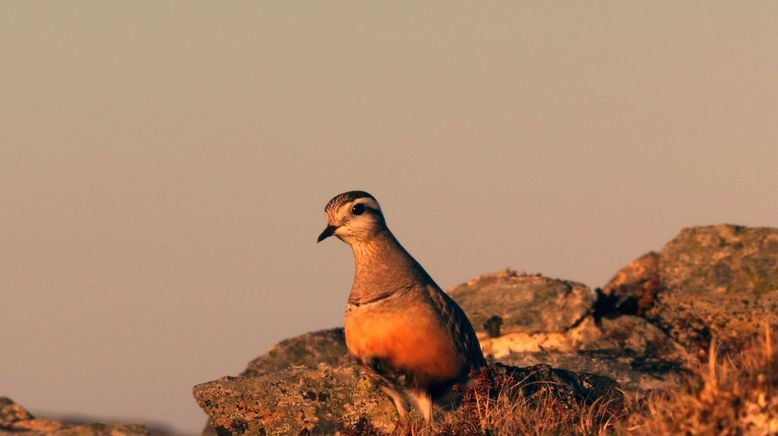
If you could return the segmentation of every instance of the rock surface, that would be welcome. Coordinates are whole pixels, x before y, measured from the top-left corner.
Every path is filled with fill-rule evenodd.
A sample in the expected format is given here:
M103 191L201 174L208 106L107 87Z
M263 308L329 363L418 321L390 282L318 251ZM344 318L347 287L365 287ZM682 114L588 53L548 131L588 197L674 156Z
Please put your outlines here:
M356 429L365 418L378 431L391 432L396 425L397 415L392 403L349 358L342 329L331 329L310 333L283 341L275 346L266 354L252 361L240 377L226 377L194 387L193 392L197 402L210 418L210 424L216 433L237 434L329 434L349 428ZM548 387L561 402L593 400L605 396L618 402L622 399L618 384L610 378L592 374L580 373L534 363L525 369L496 364L494 370L512 376L530 389L542 385Z
M577 326L592 310L596 295L587 287L579 283L552 279L537 275L518 274L510 270L499 273L482 275L464 284L455 287L448 292L467 313L479 337L493 337L516 333L532 334L537 333L563 333ZM491 327L498 318L500 328Z
M349 362L348 353L345 343L344 331L341 327L327 330L316 331L282 341L273 347L265 354L251 361L241 376L254 376L281 370L294 365L315 366L320 363L326 363L332 366L342 365Z
M673 291L682 290L687 294L694 294L698 295L736 293L757 297L773 292L778 291L778 229L770 228L752 228L730 225L695 227L682 230L679 235L662 249L660 261L660 274L663 287Z
M660 330L641 318L634 316L626 315L612 319L603 319L598 333L588 338L577 349L565 351L553 350L530 351L510 353L500 358L501 362L521 367L543 363L559 368L595 374L606 375L613 378L627 391L633 392L650 389L658 389L679 384L680 378L688 373L684 368L685 351Z
M361 421L368 420L377 431L389 433L396 427L397 414L393 404L353 362L336 367L322 363L315 367L295 366L273 373L265 372L255 376L228 377L195 386L193 390L195 399L210 418L210 423L218 434L333 434L358 427ZM617 382L607 377L574 372L543 365L536 365L524 368L495 364L491 370L511 377L529 395L542 388L550 392L562 403L587 402L603 399L617 405L624 401Z
M217 432L257 434L333 434L346 426L355 425L362 417L369 416L374 427L387 432L393 428L396 417L396 411L391 401L351 363L334 367L324 362L314 367L295 366L271 373L264 371L255 376L227 377L211 382L195 386L193 391L196 400L210 418L210 422Z
M69 425L57 421L44 419L37 419L25 409L8 398L0 396L0 435L8 435L23 434L27 436L52 435L59 436L99 436L107 435L116 436L132 436L149 435L149 431L145 426L138 424L114 424L110 425L104 424Z
M778 325L778 229L766 228L750 228L727 225L686 228L661 250L659 262L660 287L656 301L644 316L692 352L705 357L711 339L715 337L719 343L735 348L754 337L762 329L761 322Z
M660 388L676 384L686 372L682 367L688 356L684 349L664 332L643 318L635 316L646 294L654 295L658 280L658 254L649 253L622 269L599 296L583 284L553 279L537 275L518 274L508 271L483 275L451 290L450 295L459 303L472 319L484 352L489 357L512 365L523 366L544 363L563 369L606 375L614 378L628 391ZM507 328L489 330L489 320L506 319ZM519 321L525 312L529 315Z

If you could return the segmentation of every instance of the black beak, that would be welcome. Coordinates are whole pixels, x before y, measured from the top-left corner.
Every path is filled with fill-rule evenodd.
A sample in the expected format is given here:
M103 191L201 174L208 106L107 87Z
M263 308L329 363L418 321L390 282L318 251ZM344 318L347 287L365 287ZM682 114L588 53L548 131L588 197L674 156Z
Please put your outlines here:
M320 242L328 237L332 236L337 228L336 226L328 225L324 230L318 237L317 239L317 243Z

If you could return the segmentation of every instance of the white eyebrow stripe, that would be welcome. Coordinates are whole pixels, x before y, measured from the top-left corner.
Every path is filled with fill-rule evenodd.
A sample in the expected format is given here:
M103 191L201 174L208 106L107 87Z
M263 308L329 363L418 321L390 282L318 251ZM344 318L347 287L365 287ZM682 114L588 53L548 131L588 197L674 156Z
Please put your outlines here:
M374 199L366 197L362 197L364 198L360 198L353 201L352 206L356 204L363 204L367 207L380 211L381 209L379 204Z

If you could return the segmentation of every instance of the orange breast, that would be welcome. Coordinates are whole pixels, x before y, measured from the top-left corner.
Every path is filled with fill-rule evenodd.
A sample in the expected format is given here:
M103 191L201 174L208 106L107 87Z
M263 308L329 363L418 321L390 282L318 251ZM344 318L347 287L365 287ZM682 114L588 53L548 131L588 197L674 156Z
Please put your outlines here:
M421 378L435 380L449 380L458 377L464 363L463 357L459 355L451 344L450 335L431 308L419 304L406 310L398 311L385 311L367 306L363 306L347 313L345 323L346 340L349 351L358 358L369 361L374 358L385 359L393 366L399 369L412 372Z

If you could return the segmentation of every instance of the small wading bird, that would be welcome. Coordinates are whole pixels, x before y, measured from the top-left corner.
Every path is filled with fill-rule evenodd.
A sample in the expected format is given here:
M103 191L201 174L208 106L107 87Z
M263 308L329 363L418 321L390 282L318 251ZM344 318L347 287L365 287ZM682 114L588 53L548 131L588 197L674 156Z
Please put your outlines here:
M355 275L345 316L345 332L347 347L360 364L364 366L383 391L393 399L402 423L408 422L408 400L413 401L427 423L431 422L434 402L441 405L451 399L451 388L454 384L467 382L469 371L484 367L485 361L473 328L462 309L445 293L441 290L423 268L400 244L387 227L380 207L374 196L362 191L351 191L336 196L327 203L325 210L328 225L318 238L318 243L333 234L352 247L356 266Z

